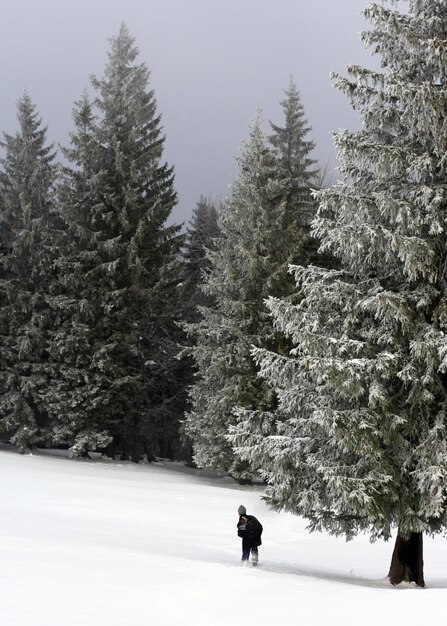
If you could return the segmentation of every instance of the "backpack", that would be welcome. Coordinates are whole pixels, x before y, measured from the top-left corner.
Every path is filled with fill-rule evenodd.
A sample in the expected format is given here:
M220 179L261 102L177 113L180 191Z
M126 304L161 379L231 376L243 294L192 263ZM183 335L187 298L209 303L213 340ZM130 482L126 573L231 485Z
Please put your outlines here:
M247 517L247 521L245 525L245 530L244 534L245 538L250 539L257 539L261 537L263 530L263 526L256 517L249 515Z

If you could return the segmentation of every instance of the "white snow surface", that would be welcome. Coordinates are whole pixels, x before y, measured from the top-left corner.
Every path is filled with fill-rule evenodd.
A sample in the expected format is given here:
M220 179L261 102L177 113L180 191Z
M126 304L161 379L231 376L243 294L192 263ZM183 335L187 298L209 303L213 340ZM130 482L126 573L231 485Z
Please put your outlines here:
M24 456L3 449L0 453L0 623L5 626L233 626L301 625L310 626L369 626L445 624L447 592L447 542L441 537L425 540L426 590L407 584L391 587L385 579L394 542L371 544L366 535L349 542L323 534L308 534L305 521L288 514L272 512L260 498L263 488L236 486L232 481L170 463L143 465L97 461L77 461L41 453ZM236 536L237 508L242 503L263 522L264 531L258 568L240 566L240 539Z

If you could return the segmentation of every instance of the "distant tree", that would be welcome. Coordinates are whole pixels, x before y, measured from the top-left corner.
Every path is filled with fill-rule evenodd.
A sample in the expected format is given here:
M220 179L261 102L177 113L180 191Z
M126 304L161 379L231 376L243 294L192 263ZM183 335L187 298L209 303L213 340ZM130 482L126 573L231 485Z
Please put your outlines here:
M310 156L315 147L315 143L307 138L310 130L298 90L294 80L291 76L289 85L285 92L285 98L281 101L284 117L284 125L280 126L270 122L273 133L269 138L277 164L277 176L284 186L284 195L287 202L287 217L293 228L297 222L300 227L309 226L315 215L316 209L315 203L311 197L311 188L315 183L319 173L315 160Z
M248 480L252 474L246 462L238 458L228 440L228 429L236 421L235 412L238 406L251 410L276 406L276 394L257 377L258 369L250 354L252 345L274 348L286 352L290 343L272 327L263 300L270 295L296 298L294 281L288 273L289 264L296 261L305 264L316 261L318 244L310 235L310 224L316 212L316 204L311 195L311 185L316 184L319 171L310 155L314 145L307 137L310 131L295 83L292 78L283 100L284 126L271 124L273 133L267 141L260 128L260 118L255 122L249 141L239 162L239 175L233 187L227 209L220 218L221 237L216 240L216 251L209 255L211 265L202 288L214 303L202 309L203 319L189 330L196 344L193 353L198 368L197 379L191 391L192 408L186 420L186 428L194 442L195 456L197 464L230 471L238 480Z
M236 458L227 439L228 428L234 421L234 411L237 406L254 409L272 407L276 402L275 394L257 375L257 369L250 355L252 345L276 347L282 343L267 316L264 300L268 295L289 293L291 281L287 273L287 262L290 252L289 233L285 229L287 205L283 181L278 179L276 160L261 130L261 122L259 114L252 128L249 139L239 160L239 174L233 186L226 210L219 217L220 234L216 241L216 250L209 253L210 268L205 276L204 291L211 299L210 305L199 308L203 318L188 328L194 343L192 351L198 370L196 382L191 391L192 407L186 419L186 429L194 442L195 460L198 465L228 471L241 481L251 479L250 467Z
M222 206L218 209L212 201L202 196L194 208L187 232L182 256L183 266L183 277L181 291L181 298L184 322L182 330L187 330L188 324L196 323L202 318L201 307L211 304L212 298L204 293L203 289L206 275L210 268L210 261L207 255L215 249L216 241L219 235L218 216ZM183 374L185 382L190 387L193 383L196 370L194 360L190 354L191 336L183 335L181 355L184 363ZM183 458L188 463L193 464L193 450L190 437L186 434L185 429L181 427ZM188 405L184 408L188 410Z
M71 164L65 171L60 193L62 209L73 239L68 265L67 290L60 307L65 310L65 324L53 343L54 356L60 360L63 375L55 391L55 400L51 409L57 439L70 445L73 454L84 454L90 449L109 444L108 453L119 452L135 461L156 455L173 456L178 441L178 421L183 409L185 392L177 375L181 365L176 358L179 329L176 322L178 316L180 268L178 259L182 238L178 233L180 226L165 224L176 202L172 169L162 162L164 139L153 91L148 89L149 73L145 65L137 62L138 51L126 26L122 25L118 36L113 38L103 79L92 78L97 97L92 104L85 94L74 109L75 130L65 154Z
M317 213L317 203L312 195L314 191L325 186L326 172L319 167L311 155L316 143L308 138L311 129L306 118L305 111L294 79L290 76L290 82L285 92L285 97L281 102L284 119L282 126L270 122L273 133L268 137L276 162L275 179L281 187L281 197L285 207L284 212L283 228L288 235L283 244L288 246L285 268L291 263L303 265L316 264L333 265L335 260L328 255L318 252L319 240L311 234L311 224ZM290 280L291 290L295 290L294 280Z
M219 235L218 218L219 212L214 203L208 199L202 196L193 211L189 226L187 231L183 256L184 263L183 302L188 310L187 317L189 321L197 320L200 315L197 307L205 304L209 301L202 288L205 276L210 267L210 263L207 252L215 249L215 242Z
M63 234L63 225L57 213L53 200L53 188L56 172L54 163L55 153L52 145L46 145L46 130L29 95L25 93L18 101L17 109L19 128L15 135L5 134L1 144L5 154L1 160L0 183L2 212L0 228L0 429L21 451L25 451L42 439L47 420L45 395L51 368L48 351L48 332L54 322L52 302L57 293L57 283L59 248Z
M209 254L210 268L205 280L204 291L211 299L211 304L201 309L202 319L188 329L193 341L192 353L198 370L197 380L191 391L191 409L186 418L186 430L193 442L195 462L199 465L227 471L243 480L252 477L244 473L245 468L239 466L226 439L228 427L233 418L233 409L244 400L248 403L260 401L263 395L250 356L250 347L261 327L258 318L263 296L262 287L269 274L268 249L259 250L267 233L265 221L269 219L268 210L273 204L269 188L273 166L273 159L261 130L259 115L251 131L249 139L239 160L239 175L233 186L226 210L219 218L220 236L216 243L216 250ZM268 265L267 272L262 270L262 264Z
M320 209L312 230L321 240L322 249L338 257L339 270L295 266L294 271L302 300L294 306L282 299L271 299L269 306L276 328L292 339L296 347L287 355L256 349L254 356L264 379L276 389L280 404L275 411L241 412L239 424L233 429L232 441L243 459L258 468L270 487L270 502L276 509L285 509L309 519L311 530L322 529L349 538L368 529L373 539L390 537L393 527L398 531L389 576L394 585L405 579L424 587L422 535L445 531L447 525L446 492L447 456L447 364L446 231L445 212L447 204L446 147L447 4L430 0L410 0L408 15L375 3L364 11L373 28L362 36L381 55L383 71L375 72L351 65L348 78L336 76L336 86L348 95L362 119L363 129L356 132L341 131L335 136L344 180L319 193Z

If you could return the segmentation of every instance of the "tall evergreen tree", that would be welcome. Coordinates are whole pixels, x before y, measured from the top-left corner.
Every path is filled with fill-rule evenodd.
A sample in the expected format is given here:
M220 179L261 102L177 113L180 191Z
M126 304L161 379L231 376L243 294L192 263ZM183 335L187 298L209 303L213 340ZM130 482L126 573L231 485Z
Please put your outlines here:
M227 210L220 218L221 237L217 241L217 252L209 255L211 268L204 284L204 291L212 300L203 311L204 319L190 330L197 344L193 353L198 366L197 381L191 392L192 409L186 421L186 427L194 442L196 463L227 470L240 480L252 476L249 467L237 457L227 439L229 426L235 422L235 410L239 405L253 410L275 406L276 395L258 379L256 366L250 354L251 345L255 345L286 350L288 345L283 336L274 330L267 316L264 300L268 295L293 296L295 281L287 274L290 262L310 263L316 259L317 246L310 236L310 222L316 211L316 203L312 200L310 188L318 173L310 153L315 144L306 138L310 131L295 83L292 78L283 100L284 126L271 124L273 132L268 141L262 134L258 117L239 163L240 173L233 187Z
M2 213L0 239L0 430L23 452L42 438L42 430L46 424L45 394L49 378L48 331L53 321L51 301L56 294L55 288L60 239L62 226L53 202L53 186L55 178L54 148L46 143L46 130L29 95L25 93L17 105L19 128L15 135L5 134L1 145L5 152L1 161L0 184L2 199Z
M284 206L282 224L282 229L287 235L282 243L284 264L280 272L288 271L288 264L308 265L310 263L332 267L336 262L330 254L318 252L319 244L318 239L311 234L311 224L317 213L317 203L312 194L324 184L324 175L311 155L316 143L308 138L311 129L306 118L304 108L294 78L290 77L289 86L284 90L285 97L281 102L284 118L282 126L270 122L273 133L268 137L275 160L275 170L274 177L278 187L278 193ZM289 283L290 292L294 292L295 282L291 279Z
M183 255L184 269L184 278L182 288L182 299L187 310L187 318L189 322L196 321L201 316L197 308L201 305L206 305L210 299L205 295L202 288L205 275L210 267L210 262L206 253L215 249L215 242L219 235L218 218L219 212L214 203L208 199L202 196L193 211L189 227L187 233Z
M204 283L204 292L211 298L210 305L200 308L203 318L188 329L195 343L192 352L198 369L197 380L191 391L192 408L187 417L186 428L194 443L195 461L199 465L228 471L241 480L249 479L251 474L244 464L239 463L226 439L228 428L234 419L233 412L237 405L251 408L270 407L276 400L267 385L257 377L257 370L250 355L251 345L276 345L275 333L267 317L263 301L270 293L280 293L287 279L286 272L281 276L278 271L284 264L282 245L288 234L283 231L284 207L274 175L275 161L260 127L261 121L258 114L239 161L239 174L233 185L227 208L219 217L220 235L216 242L216 250L209 253L210 267Z
M213 302L212 298L204 293L203 287L206 275L210 268L209 253L214 250L219 233L218 220L219 211L213 202L202 196L194 209L186 235L185 244L182 256L183 264L183 276L181 292L181 296L184 319L183 328L187 329L189 324L196 323L202 318L201 307L208 306ZM193 383L196 370L193 357L190 352L191 338L184 334L183 338L183 349L180 354L185 359L184 378L189 388ZM182 426L183 458L188 463L193 463L193 448L191 440ZM188 405L185 409L189 409Z
M184 399L178 371L182 367L176 358L179 329L176 324L180 275L178 257L182 239L178 234L179 226L165 224L176 202L172 169L162 162L164 139L153 91L148 88L149 74L145 64L137 62L138 50L126 26L122 25L118 36L113 38L103 78L91 79L97 95L92 104L85 95L76 106L74 113L75 128L66 155L73 166L66 168L61 193L62 208L74 240L70 258L66 295L60 306L66 312L63 328L53 342L53 353L60 359L63 376L55 389L52 416L58 438L71 446L73 453L78 454L110 442L109 452L119 451L136 462L145 455L172 455Z
M319 172L316 166L316 160L311 158L311 154L316 144L308 138L310 130L298 90L294 78L290 77L289 87L285 91L285 98L281 101L284 117L284 125L280 126L270 122L273 132L269 139L277 164L277 177L282 183L284 187L284 198L288 204L286 213L287 221L286 228L295 230L295 235L289 238L295 241L295 252L302 251L304 246L298 244L304 236L310 240L310 225L316 213L316 204L311 195L311 187L315 186ZM315 239L306 243L316 249Z
M62 177L58 190L58 201L67 224L69 237L63 261L63 286L57 304L57 322L52 332L49 350L59 372L53 377L49 395L50 439L52 445L68 445L73 455L84 454L93 449L104 447L114 439L102 409L102 403L106 404L109 381L99 368L93 366L96 327L100 324L100 302L106 285L101 285L101 272L97 269L105 255L102 249L106 235L101 228L102 205L98 198L102 147L98 137L96 116L93 104L85 92L73 108L73 118L75 129L71 134L71 148L63 148L64 156L71 166L62 167Z
M364 125L359 132L340 131L336 136L343 181L319 193L320 209L313 228L324 248L340 260L340 270L297 267L293 269L304 300L295 306L273 298L269 305L276 327L294 340L296 346L289 357L258 350L255 357L266 380L274 386L279 396L279 408L272 412L242 412L232 438L242 456L258 467L271 488L271 504L309 518L311 529L322 529L349 537L368 529L373 538L389 538L394 526L398 530L389 576L393 585L407 579L423 586L422 534L440 532L447 526L446 495L447 454L446 415L447 385L446 208L447 204L446 147L447 4L442 0L410 0L408 14L375 3L364 11L373 28L362 36L382 58L382 71L376 72L351 65L348 78L336 76L336 85L349 96Z

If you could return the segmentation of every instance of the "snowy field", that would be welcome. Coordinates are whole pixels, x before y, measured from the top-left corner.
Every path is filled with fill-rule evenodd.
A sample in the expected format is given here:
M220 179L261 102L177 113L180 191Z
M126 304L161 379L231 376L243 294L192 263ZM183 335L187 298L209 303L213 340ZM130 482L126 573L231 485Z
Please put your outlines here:
M260 499L261 488L237 486L227 479L220 479L174 464L136 465L70 460L42 454L23 456L0 450L0 525L1 541L0 572L0 623L4 626L269 626L273 624L307 626L389 626L397 624L438 626L447 622L447 541L441 538L425 541L426 590L407 585L392 588L385 580L393 543L370 544L366 536L349 543L322 534L307 534L304 521L289 515L271 512ZM236 537L237 508L240 503L263 521L264 532L258 569L240 566L240 539Z

